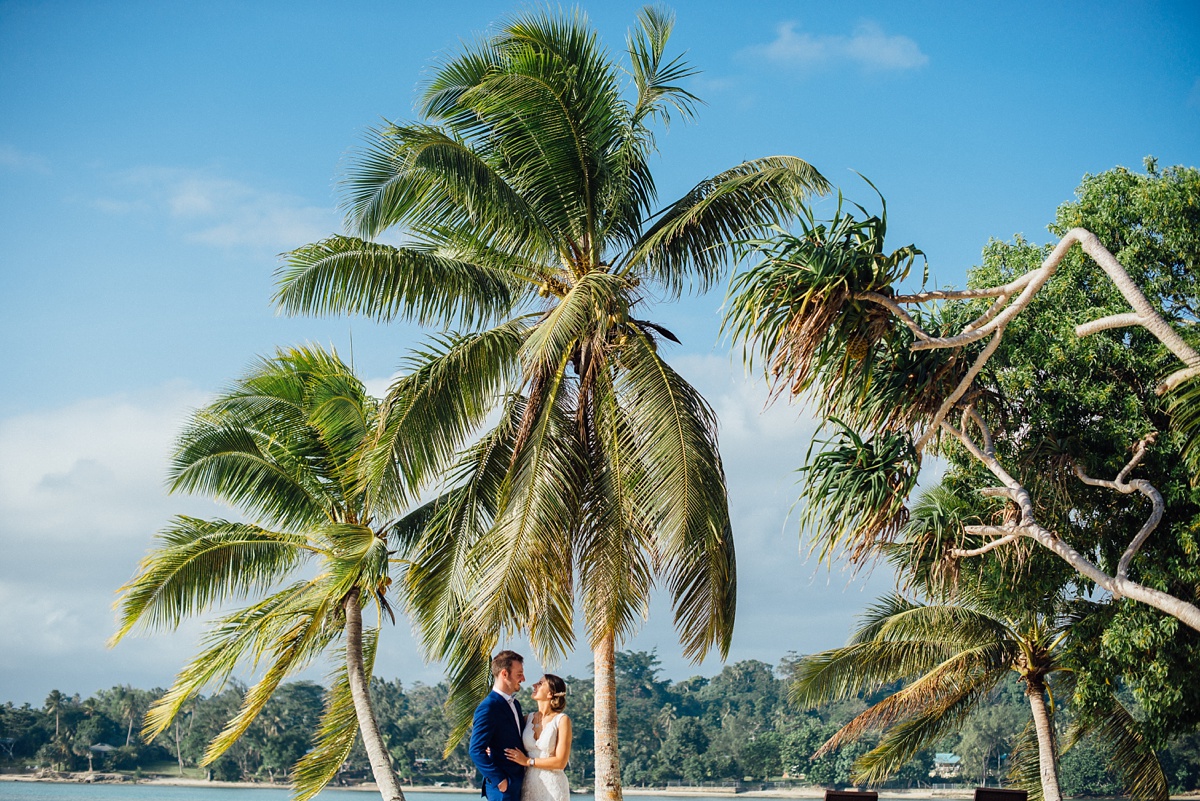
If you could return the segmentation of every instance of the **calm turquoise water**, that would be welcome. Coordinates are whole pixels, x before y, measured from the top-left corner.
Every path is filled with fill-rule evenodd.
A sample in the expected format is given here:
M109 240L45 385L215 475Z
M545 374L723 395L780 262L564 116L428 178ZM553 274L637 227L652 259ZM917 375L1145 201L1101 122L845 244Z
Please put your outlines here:
M15 801L290 801L290 790L279 788L179 787L151 785L91 785L64 783L21 782L0 781L0 800ZM327 789L318 796L319 801L372 801L380 798L377 794L362 791ZM474 793L431 793L411 792L405 794L407 801L476 801L480 797ZM672 797L625 794L626 801L672 801ZM592 796L572 796L587 801ZM693 796L680 801L700 801Z
M63 783L22 782L0 781L0 799L15 801L289 801L291 792L282 788L178 787L150 785L90 785ZM372 801L380 798L377 794L362 791L329 789L322 792L318 797L321 801ZM405 794L407 801L477 801L479 795L462 793L428 793L413 792ZM672 797L625 794L626 801L672 801ZM572 796L587 801L592 796ZM701 801L693 797L688 797L685 801Z
M288 801L291 797L289 790L282 788L180 787L149 785L91 785L64 783L24 782L0 781L0 799L16 801ZM369 801L380 799L377 794L361 791L328 789L317 797L323 801ZM479 797L473 794L415 793L406 793L407 801L474 801Z

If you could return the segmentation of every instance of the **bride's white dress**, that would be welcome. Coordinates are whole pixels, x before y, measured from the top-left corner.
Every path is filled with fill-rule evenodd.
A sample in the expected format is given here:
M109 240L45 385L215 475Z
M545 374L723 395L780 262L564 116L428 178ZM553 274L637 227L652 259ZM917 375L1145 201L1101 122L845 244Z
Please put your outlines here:
M535 767L526 769L521 796L521 801L568 801L570 790L568 780L563 770L550 770ZM523 741L527 755L538 759L553 756L557 745L559 724L564 717L561 713L557 714L542 727L541 736L535 738L533 730L533 712L528 716L523 732Z

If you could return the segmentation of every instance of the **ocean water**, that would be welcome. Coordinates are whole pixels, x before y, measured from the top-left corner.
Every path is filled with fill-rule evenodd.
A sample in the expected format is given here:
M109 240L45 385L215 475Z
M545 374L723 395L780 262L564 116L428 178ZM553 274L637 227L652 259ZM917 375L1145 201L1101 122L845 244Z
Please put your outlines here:
M0 781L0 801L289 801L291 795L289 789L276 787L175 786L140 784L100 784L94 785L70 783ZM377 793L359 790L327 789L317 796L318 801L375 801L380 798ZM475 801L480 797L475 793L439 793L405 792L406 801ZM675 797L681 801L700 801L695 797L647 796L625 793L625 801L671 801ZM592 796L572 796L586 801Z
M206 787L139 784L99 784L95 785L68 783L0 781L0 800L15 801L289 801L291 794L288 789L275 787ZM370 801L379 799L379 794L359 790L327 789L316 797L322 801ZM476 795L414 792L405 794L407 801L475 801Z
M0 801L289 801L291 795L289 789L273 787L209 787L136 784L103 784L93 785L69 783L0 781ZM321 801L374 801L380 798L377 793L359 790L328 789L316 796ZM406 792L406 801L475 801L480 797L474 793L438 793ZM623 796L628 801L672 801L675 797L681 801L700 801L696 797L648 796L627 793ZM586 801L592 796L572 796ZM923 801L914 797L905 801Z

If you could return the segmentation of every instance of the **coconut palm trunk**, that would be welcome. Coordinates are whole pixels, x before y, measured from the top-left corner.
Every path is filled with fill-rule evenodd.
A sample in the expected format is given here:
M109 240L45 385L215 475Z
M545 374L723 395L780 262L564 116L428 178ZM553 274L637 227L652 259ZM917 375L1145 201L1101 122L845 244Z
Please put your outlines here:
M1039 772L1044 801L1061 801L1061 794L1057 772L1053 725L1045 701L1045 684L1039 679L1029 676L1025 692L1030 704L1035 729L1037 734L1039 758Z
M404 796L391 765L391 760L378 726L369 692L369 682L364 669L361 606L359 598L359 592L356 588L348 594L344 600L347 668L348 680L360 730L375 780L381 795L387 801L404 801Z
M614 659L615 641L613 634L609 633L603 636L593 652L594 664L595 797L597 801L622 801L622 792L620 762L618 748L618 723L615 693L615 663Z

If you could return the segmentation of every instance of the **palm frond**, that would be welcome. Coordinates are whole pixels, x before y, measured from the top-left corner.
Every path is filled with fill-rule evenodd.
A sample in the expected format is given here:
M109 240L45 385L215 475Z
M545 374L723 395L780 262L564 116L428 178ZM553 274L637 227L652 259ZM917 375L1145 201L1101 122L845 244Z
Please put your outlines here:
M605 342L618 323L627 320L629 311L628 284L625 278L602 272L592 272L581 276L577 282L531 331L522 348L521 359L527 374L545 373L561 363L578 348Z
M499 510L513 456L512 445L516 427L524 410L524 400L516 396L509 398L499 424L465 453L451 478L452 488L407 516L397 524L396 536L412 543L408 550L409 566L405 573L406 601L427 658L446 659L470 619L469 611L478 568L473 558L478 543L490 528Z
M1143 731L1142 726L1113 692L1105 704L1090 704L1081 710L1069 728L1063 746L1064 753L1085 737L1095 737L1108 758L1108 766L1120 776L1126 794L1137 801L1166 801L1170 795L1169 783L1158 757Z
M873 729L882 729L907 722L919 722L914 726L901 730L901 736L884 750L900 753L911 747L908 756L893 765L892 769L900 767L918 750L932 741L918 743L913 735L920 731L931 732L934 739L954 729L970 711L1007 675L1010 666L996 658L1003 649L996 645L986 645L975 648L961 650L898 691L861 713L831 736L813 756L819 756Z
M639 434L615 391L610 371L602 369L598 373L591 397L592 423L587 444L591 481L586 493L587 501L575 548L586 627L594 636L611 633L618 643L635 631L636 627L648 614L648 600L655 566L650 557L657 552L650 510L640 507L636 490L649 473L638 455Z
M866 441L834 418L840 429L837 438L821 443L826 448L813 455L800 470L802 476L800 526L812 540L812 549L818 549L821 560L831 560L836 551L844 550L853 562L862 562L884 543L891 542L902 530L909 518L905 503L916 483L921 462L908 433L885 431Z
M502 66L479 77L479 81L455 96L457 106L475 112L474 120L462 114L456 116L457 130L469 139L488 142L490 150L501 163L508 183L525 198L540 220L557 237L578 242L595 233L600 211L597 202L607 159L622 135L623 109L614 71L580 12L570 15L523 14L513 18L493 41L497 52L502 53ZM593 252L583 260L592 261Z
M1183 439L1182 451L1192 475L1192 484L1200 484L1200 378L1193 378L1184 382L1169 395L1168 406L1172 427Z
M546 256L547 233L523 199L468 143L435 126L419 124L391 125L369 131L365 148L358 152L342 181L349 224L362 235L370 238L397 224L422 234L441 229L472 229L480 241L496 241L499 247Z
M252 723L283 680L308 666L341 633L340 626L331 626L331 607L336 608L338 599L328 593L314 592L311 590L294 599L288 608L277 610L269 646L271 663L264 675L247 692L238 713L228 721L223 729L208 745L200 762L201 766L210 764L230 748Z
M309 591L309 582L300 582L283 589L252 605L225 616L205 635L201 650L178 674L169 690L152 705L145 717L142 733L147 743L167 728L183 706L207 687L223 684L237 667L247 661L253 663L273 647L273 639L280 631L280 621L285 619L287 610L294 607Z
M729 646L736 608L736 569L724 472L717 445L717 425L714 413L698 392L661 358L647 336L639 331L629 336L619 355L625 369L620 372L616 385L620 405L628 419L628 431L638 437L633 452L643 466L644 479L634 485L638 507L657 530L658 548L673 599L676 626L682 637L686 656L700 660L713 645L724 655Z
M457 321L469 326L501 318L512 311L518 298L513 277L493 267L460 261L414 247L399 247L343 236L334 236L285 254L285 261L276 272L277 289L273 301L287 314L360 314L385 323L400 318L427 325Z
M307 801L317 795L335 777L349 757L359 732L357 715L350 689L343 649L339 649L338 668L328 676L329 689L326 693L324 710L316 734L314 746L293 766L292 775L295 801ZM372 676L379 631L371 628L363 633L363 653L364 671L367 676Z
M746 162L702 182L668 208L631 249L621 266L625 270L659 282L672 297L681 295L690 276L696 291L706 291L719 279L722 269L731 262L738 243L764 234L774 225L793 216L807 197L827 191L828 183L811 165L795 157L775 156Z
M647 6L638 12L636 25L627 38L627 46L637 98L633 108L632 123L641 126L646 119L656 119L664 124L669 124L672 110L684 120L692 119L696 105L701 102L695 95L682 88L678 83L699 73L678 56L670 60L665 60L665 50L675 23L674 14L659 6Z
M447 465L492 409L501 402L503 389L517 376L518 352L528 335L528 321L518 318L485 332L463 335L450 334L437 337L411 356L406 374L391 385L382 410L380 424L368 463L366 475L376 504L383 510L399 510L423 485Z
M579 517L586 474L586 457L573 433L573 424L558 405L566 366L565 361L557 370L538 407L525 414L532 423L526 436L518 441L493 524L475 546L473 555L479 570L474 588L472 625L483 631L526 630L541 662L554 662L568 652L573 640L572 614L574 581L571 573L574 562L571 546Z
M1044 797L1040 771L1040 755L1037 731L1031 718L1017 736L1010 750L1008 778L1014 787L1026 791L1030 801L1043 801Z
M139 624L146 628L176 628L184 618L216 605L269 589L296 566L311 551L304 536L270 531L251 525L220 520L207 521L179 515L158 537L159 545L140 561L137 574L121 588L118 602L120 627L110 640L112 646Z
M923 713L910 718L890 728L883 736L878 744L855 761L852 777L855 782L874 784L883 782L912 759L918 752L948 735L960 730L966 718L995 685L982 682L960 695Z
M321 456L317 439L298 427L290 430L279 424L252 429L239 421L227 421L201 410L193 418L180 436L170 471L170 491L203 495L224 501L263 518L280 527L303 527L325 518L328 501L324 488L302 464L307 461L310 466Z

